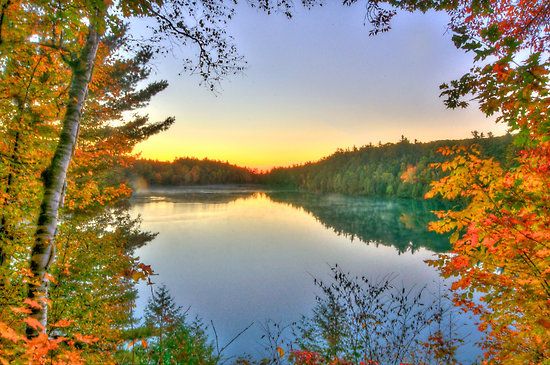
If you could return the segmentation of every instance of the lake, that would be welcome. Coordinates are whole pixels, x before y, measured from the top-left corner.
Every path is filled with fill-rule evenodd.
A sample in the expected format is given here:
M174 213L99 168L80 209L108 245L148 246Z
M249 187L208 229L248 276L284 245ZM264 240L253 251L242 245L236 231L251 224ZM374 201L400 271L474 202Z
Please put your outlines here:
M170 190L154 190L136 195L132 201L132 213L143 218L143 229L160 233L154 240L137 251L141 261L152 266L156 274L152 281L167 285L179 305L215 326L221 346L250 323L255 324L227 349L226 356L245 352L260 357L264 349L261 340L262 326L267 319L287 324L298 319L301 314L309 314L315 302L316 288L312 278L325 279L330 273L330 266L336 264L345 271L375 279L392 273L398 285L437 288L442 281L434 269L426 265L424 261L449 248L447 238L427 231L426 224L435 217L430 211L441 208L432 202L391 199L377 199L263 190L252 187L196 187ZM140 285L137 313L143 313L150 288ZM463 358L472 358L478 352L470 345Z

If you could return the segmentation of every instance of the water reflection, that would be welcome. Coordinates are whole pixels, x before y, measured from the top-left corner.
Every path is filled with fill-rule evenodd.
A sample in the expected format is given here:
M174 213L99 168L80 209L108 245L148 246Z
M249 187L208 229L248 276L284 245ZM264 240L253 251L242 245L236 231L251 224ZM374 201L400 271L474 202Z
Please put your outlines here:
M261 190L255 187L249 186L232 186L228 187L222 186L190 186L192 187L174 188L155 188L137 191L133 196L132 199L134 205L145 204L152 202L160 202L158 201L177 203L225 204L240 199L250 198Z
M417 202L297 194L246 188L221 190L200 188L196 189L182 189L138 195L133 200L133 213L142 215L144 229L160 233L151 243L139 249L137 253L145 263L151 264L157 275L153 280L158 283L165 283L182 307L192 306L190 312L215 323L221 344L252 322L257 323L230 348L230 354L250 353L254 355L262 352L262 346L258 344L262 331L259 325L268 319L285 323L299 319L301 314L308 313L314 307L316 290L312 278L326 279L329 274L329 265L337 264L348 271L376 279L392 273L407 287L431 285L436 289L440 280L436 271L424 263L436 251L444 250L444 238L439 239L425 230L425 223L430 219L429 208ZM145 306L149 289L144 286L139 289L138 314Z
M443 252L448 250L450 246L447 237L430 232L426 228L429 222L435 220L435 216L430 211L442 209L441 203L406 199L382 199L333 195L324 195L274 191L265 193L272 201L287 204L293 207L302 209L314 216L319 222L339 235L344 235L352 240L358 239L363 242L395 247L399 253L410 251L414 253L421 247L437 252Z
M189 208L191 213L200 215L204 204L209 205L207 211L215 210L212 204L227 204L242 199L262 199L266 197L274 203L281 203L307 212L328 229L353 241L357 239L364 243L378 245L393 246L400 254L409 251L413 253L420 248L425 248L435 252L445 252L450 248L448 237L431 232L426 229L429 222L436 219L432 211L445 208L439 202L408 199L388 199L344 196L335 194L325 195L299 192L271 190L261 190L257 187L189 187L178 189L159 189L143 191L133 197L134 206L155 204L159 211L165 211L176 204L196 204L195 209Z

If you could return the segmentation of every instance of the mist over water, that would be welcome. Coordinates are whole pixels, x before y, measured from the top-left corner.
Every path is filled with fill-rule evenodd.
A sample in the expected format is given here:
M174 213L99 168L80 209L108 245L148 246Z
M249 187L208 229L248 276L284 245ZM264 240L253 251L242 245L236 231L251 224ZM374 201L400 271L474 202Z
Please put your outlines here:
M143 229L159 233L155 240L136 252L143 262L152 266L156 274L152 281L166 284L179 305L188 309L191 316L197 315L208 324L214 322L221 346L250 323L255 324L227 349L226 355L250 354L259 357L263 352L261 325L269 319L286 324L299 319L302 314L309 314L315 303L316 288L312 278L327 279L330 265L337 264L345 271L375 279L393 275L397 285L424 287L436 292L442 283L436 271L423 262L448 249L448 238L425 231L426 223L434 217L430 211L438 208L422 201L376 199L262 190L252 187L196 187L142 192L133 199L132 211L143 218ZM141 315L150 292L150 287L141 284L136 313ZM463 354L470 359L473 354Z

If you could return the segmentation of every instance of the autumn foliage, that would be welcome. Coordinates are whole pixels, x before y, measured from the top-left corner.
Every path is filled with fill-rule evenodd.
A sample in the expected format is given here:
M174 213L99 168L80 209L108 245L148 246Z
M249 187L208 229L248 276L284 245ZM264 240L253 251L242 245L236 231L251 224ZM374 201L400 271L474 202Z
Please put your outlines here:
M0 363L64 363L69 364L106 362L121 343L120 331L130 322L134 291L133 271L143 273L133 256L133 249L151 238L150 234L139 231L139 221L130 218L121 204L131 191L116 175L115 169L126 164L136 143L170 125L173 119L151 124L146 116L123 121L123 113L144 105L151 97L166 87L166 82L154 83L139 91L137 84L149 75L147 63L152 55L145 51L125 57L116 54L126 36L124 27L112 34L120 42L104 39L99 48L95 70L88 93L87 101L90 106L83 114L79 134L80 141L73 151L74 156L65 185L61 221L57 228L55 251L59 257L49 263L47 272L40 279L29 270L29 257L49 164L60 136L61 122L66 109L71 75L71 63L84 42L87 25L81 21L87 10L85 2L55 3L44 1L2 1L0 50L2 58L0 73ZM42 279L49 284L49 296L45 302L27 298L27 288L39 286ZM31 314L45 307L50 318L46 326ZM37 335L28 337L29 329Z
M225 34L225 23L234 15L231 6L222 1L87 1L4 0L0 9L0 363L110 363L124 341L121 333L131 322L135 280L147 278L153 271L133 257L133 249L155 236L139 231L139 221L130 218L122 204L131 192L116 173L116 167L128 165L134 144L172 125L172 117L152 124L145 115L133 114L168 84L162 80L142 86L151 71L147 65L153 55L153 48L127 49L125 17L150 15L159 21L153 37L157 44L167 35L186 45L198 47L198 61L185 63L187 70L194 70L205 85L213 90L222 77L243 70L239 55ZM428 196L456 201L456 208L437 213L439 220L430 226L437 232L450 232L454 250L432 262L445 277L453 278L456 304L481 316L479 327L486 335L483 345L488 364L537 364L550 358L550 180L550 117L549 78L550 2L542 0L388 0L389 5L408 10L440 9L450 14L454 45L474 55L474 65L467 74L440 87L448 107L466 107L473 97L483 112L508 126L521 150L508 167L481 156L479 149L458 147L440 150L449 160L434 166L445 176L433 184ZM78 142L67 148L70 167L64 181L55 238L45 240L51 255L38 276L32 273L30 261L46 183L51 177L49 167L57 147L62 141L63 118L72 102L70 86L78 73L77 61L90 34L101 34L91 79L82 87L86 106L78 116ZM369 20L383 32L393 12L381 9L382 1L369 1ZM292 362L302 365L322 363L316 352L298 351L290 353ZM27 297L31 289L44 285L42 303ZM414 182L416 168L410 165L403 178ZM196 16L203 19L192 28L185 21ZM41 312L47 323L37 320L32 312ZM192 16L182 15L183 5L190 7ZM334 356L333 364L346 364ZM347 5L358 1L343 1Z
M438 220L429 227L438 232L451 232L452 252L431 263L440 268L443 276L453 278L457 304L482 316L479 327L486 335L483 345L486 362L499 364L542 363L550 357L550 257L550 120L548 114L550 103L548 83L549 67L548 54L550 3L543 1L505 1L469 2L463 1L453 13L456 45L476 54L476 61L484 61L460 79L441 87L450 107L467 105L461 98L473 94L486 115L497 115L497 121L505 123L516 133L515 142L521 149L510 167L504 167L492 159L483 159L478 148L445 148L440 151L449 161L433 166L448 175L433 183L427 198L439 197L457 202L455 209L437 212Z
M456 303L481 315L480 329L487 334L485 349L487 358L502 361L541 361L549 355L548 341L550 328L548 320L550 313L548 306L550 267L549 263L550 215L548 210L550 205L549 142L543 142L535 149L523 151L517 161L519 165L510 171L505 171L494 161L480 159L477 150L461 148L441 151L451 157L450 161L438 165L441 169L451 171L448 176L434 183L428 197L439 195L447 199L459 199L468 201L465 208L436 212L440 220L431 224L430 228L438 232L452 232L453 252L431 263L440 268L444 276L454 278L453 288L457 291Z

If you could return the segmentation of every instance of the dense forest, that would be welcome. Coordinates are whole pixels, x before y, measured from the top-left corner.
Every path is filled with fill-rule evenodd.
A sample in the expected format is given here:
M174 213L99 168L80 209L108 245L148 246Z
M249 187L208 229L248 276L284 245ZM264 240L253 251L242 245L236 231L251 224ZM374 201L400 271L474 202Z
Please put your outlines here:
M270 185L288 188L295 188L321 193L331 192L355 195L378 196L416 197L421 198L430 189L430 182L442 177L440 172L430 167L432 163L441 162L445 158L437 151L442 146L464 146L479 145L484 155L495 159L500 162L511 161L514 151L511 135L496 137L490 135L486 138L480 133L473 131L473 139L461 140L442 140L425 143L421 143L417 141L411 143L405 136L397 143L388 143L375 145L371 144L358 148L344 150L340 149L333 154L317 162L309 163L288 168L276 168L261 178L263 182Z
M472 139L460 140L442 140L425 143L416 141L411 142L403 136L399 142L365 146L346 150L339 149L333 154L318 161L290 167L275 168L265 173L259 173L253 170L223 162L205 159L187 158L180 158L170 162L140 159L123 173L134 187L199 185L210 184L235 184L258 183L273 187L322 193L331 192L352 195L379 196L393 196L411 198L421 198L429 190L430 182L440 177L440 172L430 167L432 163L444 161L444 156L437 152L438 148L445 146L465 146L478 145L485 155L503 163L511 161L514 151L511 135L495 137L490 134L486 137L481 133L474 131Z
M142 159L137 160L133 163L131 168L124 170L124 174L134 187L157 186L172 186L193 185L216 184L238 184L251 183L256 181L256 176L253 170L223 162L206 159L186 158L178 158L171 162Z

